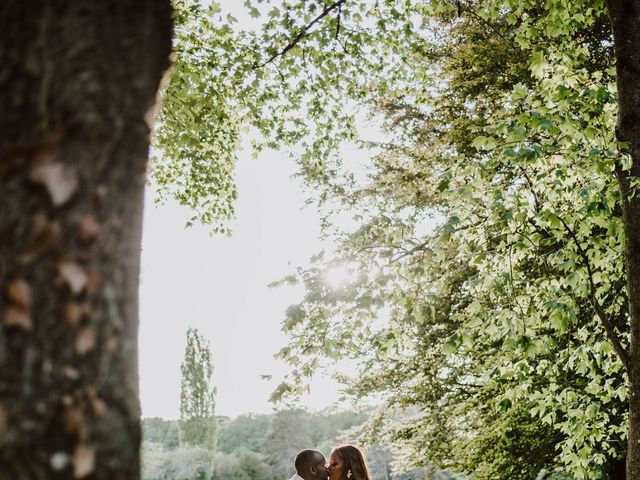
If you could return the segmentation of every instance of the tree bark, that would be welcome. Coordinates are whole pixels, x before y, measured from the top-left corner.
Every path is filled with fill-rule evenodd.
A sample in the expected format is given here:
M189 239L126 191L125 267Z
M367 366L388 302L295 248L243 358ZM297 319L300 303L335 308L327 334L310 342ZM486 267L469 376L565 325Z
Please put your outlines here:
M169 0L31 0L2 0L0 8L0 479L20 480L83 478L113 480L139 478L139 411L137 367L138 286L143 192L148 151L150 113L163 72L167 69L171 43L171 9Z
M624 253L629 303L630 334L629 341L629 360L627 369L629 384L629 421L626 477L631 480L640 480L640 288L640 193L632 185L632 177L640 178L640 3L636 0L606 0L613 29L617 76L618 108L618 119L617 134L618 140L629 145L622 150L631 157L632 165L630 170L625 170L619 165L617 169L617 175L621 189L623 218L626 237Z
M612 459L605 467L604 472L604 479L609 480L626 480L626 462L624 458Z

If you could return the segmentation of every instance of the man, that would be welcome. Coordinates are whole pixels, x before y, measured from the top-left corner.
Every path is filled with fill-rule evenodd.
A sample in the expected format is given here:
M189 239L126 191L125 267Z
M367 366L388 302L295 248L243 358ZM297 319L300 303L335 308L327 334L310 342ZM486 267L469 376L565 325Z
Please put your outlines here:
M317 450L310 449L306 449L301 451L296 455L294 463L297 474L293 476L291 480L327 480L328 476L328 471L326 467L325 458L323 454Z

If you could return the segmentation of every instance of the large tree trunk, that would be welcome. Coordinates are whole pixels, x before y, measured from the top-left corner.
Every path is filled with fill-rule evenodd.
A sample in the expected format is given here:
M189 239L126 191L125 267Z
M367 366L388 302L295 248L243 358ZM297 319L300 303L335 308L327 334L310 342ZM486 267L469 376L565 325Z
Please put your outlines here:
M149 116L163 71L167 68L171 37L171 10L169 0L3 0L0 4L0 480L85 478L110 480L139 478L139 409L137 373L137 304L143 191L148 150Z
M626 460L623 458L611 460L612 461L605 467L605 480L626 480Z
M640 192L631 185L631 177L640 178L640 2L636 0L607 0L614 35L617 76L618 104L618 139L629 144L626 151L632 158L632 169L626 172L619 167L617 173L623 198L623 219L626 233L625 260L629 301L630 333L630 342L627 369L630 389L629 402L629 425L626 475L629 480L640 480Z

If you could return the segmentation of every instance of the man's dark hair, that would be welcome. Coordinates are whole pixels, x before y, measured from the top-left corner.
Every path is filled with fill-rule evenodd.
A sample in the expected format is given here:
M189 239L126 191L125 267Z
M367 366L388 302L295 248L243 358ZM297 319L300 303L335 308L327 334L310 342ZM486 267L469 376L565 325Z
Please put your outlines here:
M304 449L296 455L294 463L296 471L299 474L307 470L310 465L318 460L318 456L324 457L320 451L312 449Z

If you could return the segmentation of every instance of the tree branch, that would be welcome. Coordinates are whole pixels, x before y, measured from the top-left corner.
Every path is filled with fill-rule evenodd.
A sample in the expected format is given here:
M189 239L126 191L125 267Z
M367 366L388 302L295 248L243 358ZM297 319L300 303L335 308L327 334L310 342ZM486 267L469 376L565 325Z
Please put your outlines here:
M257 68L261 68L274 61L275 59L284 55L290 50L296 46L303 37L307 35L308 31L318 22L330 13L337 8L340 9L342 5L347 1L345 0L339 0L325 7L323 11L307 25L298 32L298 33L281 51L274 54L267 60L263 63L257 66Z
M556 215L559 220L576 245L579 253L587 270L589 283L589 300L594 310L604 327L608 338L611 342L615 351L622 362L627 371L629 361L627 352L622 345L613 325L597 300L595 296L595 285L593 279L593 275L588 257L586 253L580 244L575 233L566 223L562 218Z
M463 12L467 12L474 18L479 21L487 27L496 34L505 45L509 47L513 46L513 43L508 39L494 26L476 12L471 8L465 8L459 0L457 3L457 9L458 17L462 16Z
M535 190L534 185L530 177L525 169L521 165L517 165L528 184L533 196L534 201L535 209L536 212L540 212L541 208L540 209L540 204L538 200L538 197Z

